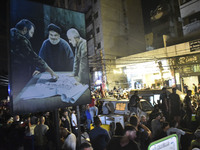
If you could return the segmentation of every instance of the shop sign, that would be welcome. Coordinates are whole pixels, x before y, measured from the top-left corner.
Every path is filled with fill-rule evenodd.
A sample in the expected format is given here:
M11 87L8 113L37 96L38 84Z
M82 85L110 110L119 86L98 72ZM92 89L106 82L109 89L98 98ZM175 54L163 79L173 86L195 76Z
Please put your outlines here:
M173 66L178 65L189 64L194 63L198 63L199 62L198 55L196 56L187 56L183 57L173 58L169 59L169 64Z
M194 40L189 42L190 46L190 52L196 51L200 50L200 39L196 39L198 40Z
M183 70L184 73L191 73L191 68L189 67L184 67Z
M193 66L194 72L200 72L200 65L198 64Z

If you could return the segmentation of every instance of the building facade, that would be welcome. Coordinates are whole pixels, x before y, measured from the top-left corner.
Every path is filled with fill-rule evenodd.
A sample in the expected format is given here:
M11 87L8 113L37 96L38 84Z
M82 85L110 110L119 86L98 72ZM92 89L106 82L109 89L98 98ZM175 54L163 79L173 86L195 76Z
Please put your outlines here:
M179 5L182 24L183 34L185 36L196 33L200 28L200 10L199 5L200 7L200 1L198 0L179 0Z
M116 59L122 57L146 51L145 50L144 25L143 25L141 1L139 0L102 0L89 0L85 1L81 0L76 1L70 0L66 1L62 0L57 0L54 5L65 7L65 8L83 12L86 14L87 34L89 61L90 68L91 74L91 85L95 86L97 80L102 80L98 83L103 85L103 88L109 87L112 88L119 79L113 71L116 67L115 63Z
M179 44L158 49L138 54L133 55L126 57L117 59L116 61L118 70L123 68L124 74L122 72L121 76L127 75L128 87L127 88L137 89L148 88L161 88L165 86L171 87L176 86L179 90L183 91L184 84L188 85L189 89L193 90L192 89L193 82L197 86L200 82L200 39L195 40Z
M156 49L160 48L165 46L166 40L170 38L175 38L182 37L182 28L180 20L180 14L178 0L161 0L159 5L156 8L156 9L150 12L150 23L152 32L147 34L146 38L150 41L152 42L148 44L147 45L147 50ZM150 45L151 49L148 49Z

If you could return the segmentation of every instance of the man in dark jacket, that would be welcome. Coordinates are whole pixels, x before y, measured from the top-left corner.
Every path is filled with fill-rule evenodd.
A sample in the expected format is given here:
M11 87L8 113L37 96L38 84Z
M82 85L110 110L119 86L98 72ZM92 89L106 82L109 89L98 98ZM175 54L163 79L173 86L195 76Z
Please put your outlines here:
M30 21L26 19L23 19L17 23L15 27L10 30L10 38L11 64L11 75L12 73L11 82L11 93L13 94L14 98L22 89L25 86L32 76L32 74L31 70L36 67L42 69L40 70L46 71L50 73L52 77L58 78L58 77L54 72L47 64L44 60L39 57L34 51L30 42L29 39L33 37L34 32L35 28L34 24Z
M74 55L70 46L67 41L60 37L61 33L61 28L58 26L52 23L48 25L48 34L49 32L48 38L43 43L39 53L39 56L46 61L49 66L55 71L73 71L74 57Z

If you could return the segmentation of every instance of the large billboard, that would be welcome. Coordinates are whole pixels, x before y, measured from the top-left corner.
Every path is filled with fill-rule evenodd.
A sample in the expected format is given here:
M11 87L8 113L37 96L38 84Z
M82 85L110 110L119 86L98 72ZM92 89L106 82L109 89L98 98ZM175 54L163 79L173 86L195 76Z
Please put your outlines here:
M53 110L57 108L87 104L91 102L89 86L89 69L87 57L87 44L86 39L85 16L83 13L68 10L60 8L58 8L27 0L11 0L10 3L10 77L10 86L11 90L10 95L13 109L13 113L29 113Z

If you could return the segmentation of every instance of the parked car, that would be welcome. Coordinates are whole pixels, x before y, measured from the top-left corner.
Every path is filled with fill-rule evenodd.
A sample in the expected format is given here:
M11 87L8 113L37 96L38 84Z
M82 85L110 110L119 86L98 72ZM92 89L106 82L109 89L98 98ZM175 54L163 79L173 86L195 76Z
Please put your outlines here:
M154 106L156 104L158 104L158 102L160 99L160 95L162 92L162 90L160 89L143 89L141 90L137 90L138 92L138 96L142 99L144 99L148 101ZM184 93L177 89L176 92L180 97L180 100L183 102L185 95ZM171 94L172 92L172 88L167 88L167 95ZM133 95L136 90L132 90L131 89L129 96L129 98Z
M103 99L100 101L103 101L102 112L103 112L100 116L103 125L104 124L109 124L113 122L113 123L120 122L124 127L124 123L129 121L129 119L130 115L133 115L135 113L130 114L130 110L129 110L128 106L129 100L127 99L123 99L119 100L110 97L110 98ZM150 113L151 113L153 109L153 105L146 100L142 98L138 104L137 110L137 114L140 118L143 115L147 116L147 119Z

